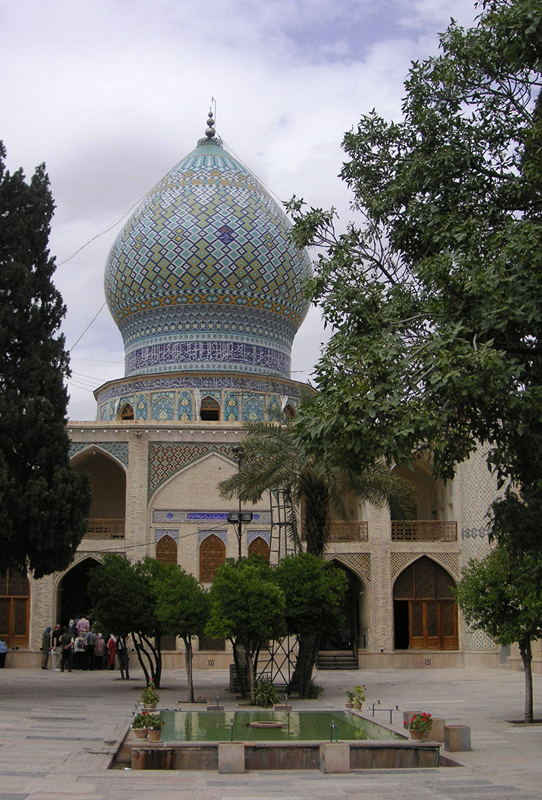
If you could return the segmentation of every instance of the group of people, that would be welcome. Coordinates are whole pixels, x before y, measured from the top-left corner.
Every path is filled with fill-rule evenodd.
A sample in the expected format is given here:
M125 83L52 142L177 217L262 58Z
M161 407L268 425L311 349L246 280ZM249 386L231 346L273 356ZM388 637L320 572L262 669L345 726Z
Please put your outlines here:
M70 672L74 669L87 670L115 669L115 661L118 660L121 678L129 679L129 664L128 649L125 638L111 634L106 638L100 633L93 630L88 619L83 616L70 620L68 627L57 623L53 627L47 626L42 635L42 654L41 669L47 669L50 663L53 670Z

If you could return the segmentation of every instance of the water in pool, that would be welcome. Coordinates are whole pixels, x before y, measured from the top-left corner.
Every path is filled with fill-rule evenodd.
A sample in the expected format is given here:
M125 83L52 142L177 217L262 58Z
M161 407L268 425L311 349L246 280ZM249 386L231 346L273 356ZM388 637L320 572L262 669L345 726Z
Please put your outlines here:
M198 712L166 711L160 713L164 724L161 736L163 741L308 741L329 741L333 731L333 737L342 740L385 739L402 738L397 734L369 721L348 712L328 712L312 711L292 712L262 711ZM269 728L260 728L250 727L250 722L265 722L267 721L279 722L283 727Z

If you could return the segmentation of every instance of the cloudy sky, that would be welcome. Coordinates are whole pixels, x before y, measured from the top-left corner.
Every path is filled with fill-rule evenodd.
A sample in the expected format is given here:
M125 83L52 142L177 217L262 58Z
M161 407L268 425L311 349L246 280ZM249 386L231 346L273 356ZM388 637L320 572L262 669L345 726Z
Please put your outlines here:
M56 282L68 307L64 328L68 347L72 349L71 420L93 419L96 412L92 389L107 380L123 376L123 345L106 307L80 338L103 304L103 273L107 253L128 212L176 162L191 151L202 134L211 96L217 101L217 131L231 152L249 166L280 201L295 193L314 205L337 206L344 220L348 215L348 195L336 176L342 163L340 144L344 132L374 107L386 118L399 119L404 80L410 61L436 52L438 34L452 17L469 26L475 14L473 0L202 0L0 0L1 139L5 142L9 169L22 166L29 175L37 163L46 162L56 206L50 247L57 260ZM316 311L312 310L294 342L292 378L307 380L325 335Z

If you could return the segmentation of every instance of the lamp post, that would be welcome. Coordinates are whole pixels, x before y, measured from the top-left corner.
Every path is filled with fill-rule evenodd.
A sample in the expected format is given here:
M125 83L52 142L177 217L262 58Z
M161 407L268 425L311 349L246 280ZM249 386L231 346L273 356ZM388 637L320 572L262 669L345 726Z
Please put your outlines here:
M253 518L253 512L243 512L240 491L238 497L238 511L228 515L228 523L236 526L236 530L238 541L238 559L240 560L242 556L242 550L241 546L242 536L242 524L250 523ZM234 453L237 457L238 463L238 470L240 475L242 462L242 447L232 447Z

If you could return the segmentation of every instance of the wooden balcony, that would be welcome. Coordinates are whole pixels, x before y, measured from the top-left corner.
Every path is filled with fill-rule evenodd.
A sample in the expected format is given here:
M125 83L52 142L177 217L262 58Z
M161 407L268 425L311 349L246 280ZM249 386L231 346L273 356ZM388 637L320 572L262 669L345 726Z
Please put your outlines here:
M109 518L89 518L87 521L87 530L85 536L86 539L98 539L103 540L120 539L124 539L125 533L125 519Z
M448 541L457 541L457 522L453 521L421 520L404 520L402 521L392 520L391 525L392 541L427 542Z
M330 531L329 542L356 542L368 540L368 521L358 521L354 522L346 521L335 521L330 524Z

